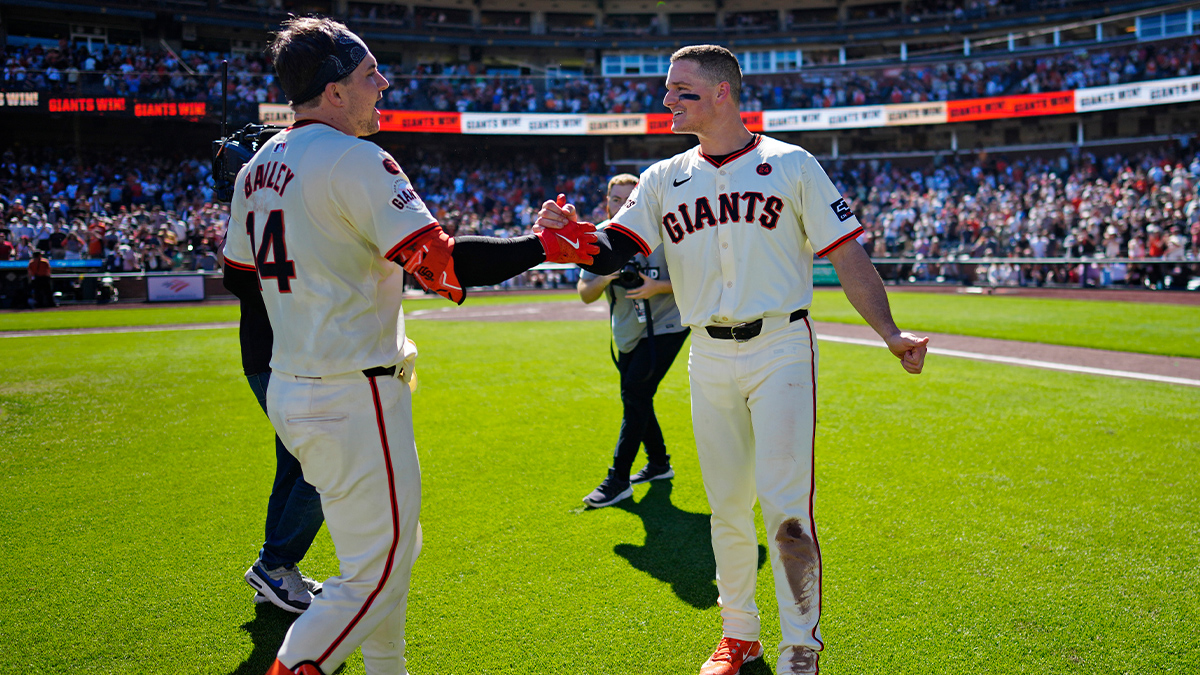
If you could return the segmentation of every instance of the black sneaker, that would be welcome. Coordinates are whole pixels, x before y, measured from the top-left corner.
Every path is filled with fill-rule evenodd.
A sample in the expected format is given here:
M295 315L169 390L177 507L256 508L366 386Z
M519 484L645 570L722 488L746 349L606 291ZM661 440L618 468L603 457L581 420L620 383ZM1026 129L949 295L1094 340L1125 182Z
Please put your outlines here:
M660 480L674 478L674 474L673 469L669 463L662 465L655 465L649 463L633 476L630 481L632 485L639 485L654 480Z
M633 492L630 482L615 478L611 467L607 476L601 484L587 496L583 498L583 502L589 507L598 508L609 506L632 496Z

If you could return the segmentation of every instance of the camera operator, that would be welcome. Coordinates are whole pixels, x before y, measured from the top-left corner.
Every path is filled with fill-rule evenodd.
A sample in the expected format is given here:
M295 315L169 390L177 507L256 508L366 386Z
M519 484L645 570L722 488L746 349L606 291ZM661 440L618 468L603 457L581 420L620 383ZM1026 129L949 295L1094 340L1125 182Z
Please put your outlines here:
M674 477L660 427L653 409L653 396L690 332L681 322L679 310L675 303L661 246L648 257L639 254L621 271L603 277L582 270L577 288L583 301L588 304L605 295L610 303L612 333L619 355L614 358L620 375L623 418L611 468L600 486L582 500L593 509L608 506L632 496L632 485ZM610 219L625 203L638 180L631 174L620 174L609 180L605 211ZM645 445L648 464L630 479L630 472L640 445Z

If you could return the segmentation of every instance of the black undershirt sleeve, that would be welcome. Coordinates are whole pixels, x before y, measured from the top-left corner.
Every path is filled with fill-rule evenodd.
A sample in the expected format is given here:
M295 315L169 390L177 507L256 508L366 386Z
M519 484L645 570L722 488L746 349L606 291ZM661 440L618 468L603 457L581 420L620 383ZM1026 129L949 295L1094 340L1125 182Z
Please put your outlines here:
M455 237L453 255L455 273L464 288L494 285L511 278L545 261L545 253L540 241L533 234L509 239L477 236ZM609 274L620 269L640 250L636 242L629 236L619 231L599 230L597 234L600 251L594 258L592 265L581 266L590 272L598 274Z
M639 252L640 248L634 239L623 232L613 229L603 229L597 231L598 239L597 244L600 248L600 252L593 256L593 264L580 266L584 269L598 275L606 275L618 271Z
M509 239L478 236L454 237L453 257L455 274L464 288L498 284L532 268L545 260L545 252L539 240L533 234Z

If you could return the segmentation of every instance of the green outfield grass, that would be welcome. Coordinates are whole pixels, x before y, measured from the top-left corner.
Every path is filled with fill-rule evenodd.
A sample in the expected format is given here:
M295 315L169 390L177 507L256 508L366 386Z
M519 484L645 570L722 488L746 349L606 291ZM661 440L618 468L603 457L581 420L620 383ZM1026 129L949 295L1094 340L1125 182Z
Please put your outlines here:
M817 459L817 519L825 567L822 672L831 674L954 673L1194 673L1200 671L1197 641L1200 498L1193 478L1200 473L1200 392L1191 389L934 357L921 377L906 376L884 349L822 343ZM603 322L486 324L414 321L409 330L421 349L415 411L417 443L422 463L424 548L414 571L408 630L410 670L417 675L504 673L693 674L720 637L706 505L691 436L684 355L661 386L656 407L679 475L672 482L637 488L631 504L585 512L579 500L604 476L621 415ZM240 374L236 330L224 330L6 339L5 377L0 381L0 571L12 595L0 608L0 638L7 647L5 671L35 673L264 673L293 615L253 603L241 575L256 555L273 467L271 430ZM769 649L779 640L769 566L761 567L759 597ZM303 568L320 579L338 570L328 535L322 531ZM742 673L760 675L772 669L758 662ZM356 655L342 672L363 673Z
M82 328L218 323L237 322L239 317L239 308L236 302L227 302L158 306L148 304L108 306L104 307L84 306L65 307L54 310L19 311L0 311L0 332L9 331L48 330ZM470 295L468 301L473 305L483 305L562 301L570 291L559 292L498 294L484 296ZM408 311L447 306L449 302L436 296L405 298L404 304Z
M975 295L967 296L914 292L898 292L889 288L892 308L898 324L908 330L915 330L1174 356L1200 357L1200 306L1142 303L1122 301L1074 300ZM840 290L820 290L815 293L813 313L818 320L865 324Z
M998 296L965 296L893 291L890 297L896 320L905 330L947 333L1162 355L1200 358L1200 306L1105 301L1041 299ZM239 309L234 303L163 307L145 306L0 313L0 332L27 330L237 322ZM812 313L818 320L843 323L864 323L840 290L816 290ZM571 292L470 296L466 306L538 302L579 302ZM404 300L407 311L448 307L447 301L434 297Z

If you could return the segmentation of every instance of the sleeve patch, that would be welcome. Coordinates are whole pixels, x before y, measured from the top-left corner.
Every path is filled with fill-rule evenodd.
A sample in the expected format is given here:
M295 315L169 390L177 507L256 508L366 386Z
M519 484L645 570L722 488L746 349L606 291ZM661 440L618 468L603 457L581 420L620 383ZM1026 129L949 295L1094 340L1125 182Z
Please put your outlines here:
M401 171L400 168L393 158L389 157L385 157L382 163L384 168L389 174L396 175L400 175Z
M843 222L855 216L843 197L830 205L840 222Z

